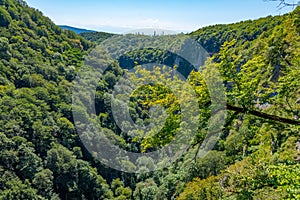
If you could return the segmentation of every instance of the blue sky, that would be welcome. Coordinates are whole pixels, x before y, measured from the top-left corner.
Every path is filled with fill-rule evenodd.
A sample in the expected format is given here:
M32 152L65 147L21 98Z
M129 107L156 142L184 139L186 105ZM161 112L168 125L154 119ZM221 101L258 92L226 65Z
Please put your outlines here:
M196 30L201 27L214 24L237 22L242 20L253 19L270 15L276 15L286 13L293 8L287 8L280 11L276 8L277 3L260 0L187 0L134 0L109 0L105 1L97 0L25 0L30 6L38 9L53 20L56 24L63 25L68 25L102 31L115 32L119 33L133 29L149 28L173 30L180 32L188 32Z

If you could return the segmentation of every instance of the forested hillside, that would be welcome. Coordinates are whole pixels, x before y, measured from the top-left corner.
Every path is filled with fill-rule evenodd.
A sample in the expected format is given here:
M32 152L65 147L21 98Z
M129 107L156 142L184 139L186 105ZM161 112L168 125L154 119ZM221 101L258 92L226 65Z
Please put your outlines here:
M89 199L112 198L112 194L107 183L104 179L90 163L84 160L78 137L72 123L71 104L71 95L72 81L76 74L76 70L82 65L84 53L93 45L70 31L64 31L53 23L40 12L28 7L23 1L7 0L0 0L0 53L1 57L0 64L0 95L1 99L0 108L1 112L0 123L0 150L0 199L74 199L84 197Z
M234 24L222 25L222 24L205 27L189 34L193 37L209 52L213 54L219 52L222 45L227 41L231 41L236 39L240 45L247 41L249 42L253 41L266 32L271 29L271 30L276 26L282 24L283 18L279 16L275 17L269 16L270 17L263 18L256 20L251 20L239 22Z
M300 171L299 158L299 80L299 25L300 10L298 6L295 11L284 16L262 19L246 25L249 29L243 29L231 30L237 37L229 40L222 44L218 53L213 56L227 86L227 108L232 111L229 124L223 131L223 139L213 153L217 154L224 153L218 164L213 160L213 156L209 158L198 160L196 166L196 172L199 176L186 185L178 199L300 199L300 189L299 175ZM256 27L265 27L264 31L252 38L239 36L250 30L257 31ZM236 27L243 26L242 22L228 27ZM204 35L203 30L193 32ZM207 166L210 170L206 171Z
M98 44L111 37L115 35L115 34L103 32L82 32L84 33L80 33L80 37L81 36L86 39L90 41L98 43Z
M221 136L214 149L201 159L196 156L199 146L208 133L208 122L211 115L209 91L201 73L191 69L189 63L181 59L181 66L176 66L176 57L161 50L149 49L127 52L109 67L100 78L95 97L97 123L108 136L121 147L129 151L146 153L158 149L171 142L179 129L183 134L189 130L182 130L180 121L181 113L180 100L175 97L165 83L158 67L153 69L156 75L147 72L139 64L155 62L166 65L172 65L188 78L188 82L195 91L201 114L201 119L194 119L199 126L187 152L170 167L146 173L131 174L108 168L97 159L92 152L88 152L79 137L75 125L72 112L82 111L80 107L72 107L72 97L74 80L78 71L85 68L84 60L96 45L114 36L106 33L89 33L78 35L73 32L61 29L39 11L29 7L21 0L0 0L0 155L0 199L134 199L146 200L159 199L300 199L300 144L299 140L300 114L300 67L300 6L285 16L269 17L227 25L218 25L202 28L188 35L205 48L212 56L204 67L216 66L222 77L227 99L226 105L227 113L226 123L219 132ZM116 84L126 69L134 67L142 80L152 80L161 84L147 84L130 95L130 111L133 119L143 124L149 124L151 116L150 107L159 104L168 109L166 123L157 134L140 133L141 136L133 136L122 131L115 122L111 110L111 95ZM135 166L129 160L123 165L141 172L153 168L153 161L147 158L139 161L139 165ZM183 35L155 37L166 37L171 43ZM186 102L190 101L183 90L179 92ZM97 140L97 136L92 136L90 140ZM79 99L83 104L86 99ZM91 122L96 119L88 118Z

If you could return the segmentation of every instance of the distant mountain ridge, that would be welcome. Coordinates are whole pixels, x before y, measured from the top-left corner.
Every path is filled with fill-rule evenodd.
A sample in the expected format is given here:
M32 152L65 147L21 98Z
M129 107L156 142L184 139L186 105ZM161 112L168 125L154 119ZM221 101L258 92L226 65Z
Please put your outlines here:
M70 30L76 33L76 34L87 33L93 32L97 32L97 31L85 29L79 28L74 27L65 25L59 25L60 28Z

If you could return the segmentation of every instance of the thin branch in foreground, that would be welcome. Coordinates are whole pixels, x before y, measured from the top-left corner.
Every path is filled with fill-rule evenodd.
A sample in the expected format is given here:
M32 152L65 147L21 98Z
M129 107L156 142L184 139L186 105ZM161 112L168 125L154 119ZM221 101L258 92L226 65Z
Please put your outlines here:
M238 107L227 104L227 109L230 110L235 111L240 113L251 114L251 115L259 117L264 119L269 120L275 121L287 124L296 125L300 125L300 121L299 120L295 120L281 117L273 115L271 115L258 111L254 110L250 110L243 108Z
M279 10L283 9L285 7L295 7L299 5L299 2L295 3L294 2L292 3L288 2L285 0L263 0L266 2L277 2L279 3L277 7Z

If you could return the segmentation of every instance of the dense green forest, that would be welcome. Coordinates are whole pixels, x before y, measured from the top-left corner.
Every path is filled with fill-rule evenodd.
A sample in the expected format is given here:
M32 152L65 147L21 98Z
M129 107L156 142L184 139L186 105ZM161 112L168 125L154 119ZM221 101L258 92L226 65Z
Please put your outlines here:
M115 35L115 34L103 32L82 32L84 33L80 33L80 37L81 36L86 39L90 41L95 42L99 44L105 40Z
M300 142L299 138L300 116L300 7L283 16L269 17L226 25L216 25L203 28L187 35L195 40L207 50L212 57L207 60L204 68L216 67L222 76L227 100L226 104L227 114L226 123L219 132L220 138L214 148L204 157L197 157L198 149L208 133L208 122L211 115L211 98L202 73L192 68L186 60L182 59L176 67L177 57L163 50L149 49L127 52L116 61L111 63L98 82L95 97L96 119L87 117L86 120L96 121L108 137L123 149L134 152L147 153L161 148L173 140L179 129L183 135L190 130L182 130L180 103L191 101L183 89L179 91L183 98L179 99L166 87L168 83L164 82L158 66L153 69L154 75L139 66L145 63L155 63L171 66L185 76L195 92L202 118L194 119L194 123L199 124L194 138L191 138L191 147L170 167L152 171L153 161L147 158L139 160L139 166L135 166L129 159L123 166L141 171L135 174L111 169L96 159L93 153L87 150L77 132L72 112L84 112L80 106L72 106L73 87L77 72L88 67L84 61L97 45L114 36L108 33L85 33L78 35L71 31L61 29L39 11L29 7L23 0L0 0L0 174L0 199L120 199L138 199L142 200L163 199L300 199ZM159 104L166 108L166 122L158 134L144 133L133 135L123 132L118 126L111 111L112 93L116 84L127 71L133 67L142 79L137 81L152 80L160 84L146 85L133 92L130 97L130 112L133 119L143 124L150 124L151 113L149 107ZM174 36L158 36L171 43L185 36L177 35ZM82 105L86 99L74 99ZM115 43L114 49L123 49ZM98 140L95 135L88 140Z

